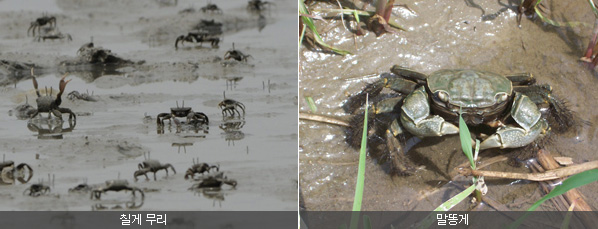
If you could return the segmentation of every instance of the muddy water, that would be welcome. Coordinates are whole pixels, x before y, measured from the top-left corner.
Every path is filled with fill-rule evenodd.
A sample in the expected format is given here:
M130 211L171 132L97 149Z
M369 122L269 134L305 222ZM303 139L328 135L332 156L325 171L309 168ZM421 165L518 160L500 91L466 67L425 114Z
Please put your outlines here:
M62 107L69 108L79 115L73 131L62 133L62 139L38 139L40 135L27 129L27 121L8 115L9 111L29 98L29 103L35 106L35 94L29 75L23 73L1 88L0 125L0 150L7 160L30 164L36 172L28 184L0 185L1 210L80 210L126 208L131 193L108 193L99 201L90 199L88 194L69 194L67 190L81 183L98 184L111 179L127 179L130 185L147 190L140 210L295 210L297 205L297 101L295 17L295 3L291 1L275 1L275 7L264 13L265 27L258 27L259 15L246 12L246 1L227 1L218 4L224 14L195 13L181 14L177 12L190 7L197 10L205 4L182 0L176 6L150 1L32 1L46 4L23 5L20 1L0 1L0 59L33 63L40 66L36 74L40 87L53 87L55 92L62 73L69 72L65 95L73 90L92 93L98 102L63 99ZM68 69L58 65L61 61L73 59L81 45L90 41L91 36L96 45L109 49L118 56L137 62L143 60L145 64L128 66L109 72L85 68ZM235 189L225 185L219 193L188 190L194 182L182 178L193 159L219 165L226 176L239 182ZM164 134L158 134L155 117L160 113L168 113L177 102L209 116L210 123L206 131L177 133L175 127L165 129ZM223 22L223 40L218 48L199 47L189 43L177 50L173 47L176 37L187 33L201 19ZM60 32L72 34L73 41L57 41L36 42L27 33L29 23L44 13L55 15ZM243 102L247 109L243 127L237 132L229 135L219 126L225 122L217 105L224 97ZM166 176L163 170L157 173L157 181L141 178L135 183L132 174L147 155L152 159L173 165L177 173ZM22 194L32 183L41 182L48 183L48 174L54 177L51 194L34 198ZM221 64L224 53L232 48L232 42L238 50L252 56L247 63L225 66Z
M300 48L300 98L312 96L318 108L317 113L344 119L350 119L341 107L350 95L358 93L367 82L373 82L378 74L389 71L391 65L398 64L426 73L446 68L471 68L491 71L504 74L530 71L540 83L553 85L554 94L567 100L571 109L582 119L594 123L580 126L572 131L555 137L552 143L545 146L554 154L571 157L578 163L598 159L596 152L598 145L596 124L598 117L594 109L598 104L598 94L594 89L598 80L594 72L581 65L579 59L583 54L588 43L594 17L586 2L577 0L564 5L551 0L546 3L555 20L583 22L587 25L570 28L557 28L524 18L521 22L521 28L517 27L516 6L504 7L493 1L475 1L481 8L471 7L462 1L404 1L412 11L398 6L393 11L396 22L408 30L376 37L372 32L354 39L352 34L345 29L339 21L317 22L326 43L354 53L346 56L329 55ZM466 160L461 154L457 136L426 139L411 149L409 156L411 160L426 168L409 177L390 177L370 158L367 163L363 210L431 210L458 193L467 182L462 180L450 182L452 168ZM308 121L300 121L300 185L307 210L351 210L358 158L358 152L345 143L344 128ZM537 184L520 181L486 179L489 189L488 196L512 210L525 210L540 197ZM594 208L598 206L596 190L598 184L594 183L580 189ZM529 172L528 168L514 168L502 163L487 169L494 170ZM307 103L301 98L300 112L310 112ZM310 9L334 8L338 7L325 4L317 4ZM494 20L482 20L482 16L487 16L499 12ZM467 209L466 205L459 205L458 209ZM483 151L481 157L492 153Z

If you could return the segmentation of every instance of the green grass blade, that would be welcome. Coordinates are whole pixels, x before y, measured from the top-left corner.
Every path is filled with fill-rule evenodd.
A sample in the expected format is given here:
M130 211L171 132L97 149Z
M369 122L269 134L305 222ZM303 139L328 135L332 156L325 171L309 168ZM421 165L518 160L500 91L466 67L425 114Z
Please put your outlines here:
M312 19L308 17L302 16L301 17L302 22L303 20L304 26L306 26L313 32L314 36L315 39L317 43L339 54L343 55L350 54L350 52L332 47L324 42L317 31L316 27L314 24ZM301 14L308 15L309 13L302 0L299 0L299 13Z
M473 158L472 148L471 137L470 131L469 131L465 122L461 116L460 114L459 117L459 133L462 149L467 158L469 159L470 163L472 169L475 169L475 164Z
M448 200L435 209L435 210L424 219L418 228L421 229L425 229L430 227L436 220L436 214L438 214L434 212L448 211L453 207L455 206L464 200L476 190L474 185L472 185L460 193Z
M366 154L367 144L367 132L368 110L368 103L369 96L366 96L365 110L363 131L360 151L358 171L353 207L352 211L356 212L360 211L362 202L364 184L365 176ZM358 224L359 214L354 213L351 218L350 229L357 228Z
M364 215L363 218L364 221L363 226L364 229L370 229L372 228L371 223L370 217L366 215Z
M507 228L518 228L528 216L534 210L547 200L548 200L559 195L561 195L570 190L590 183L598 181L598 169L593 169L576 174L572 176L563 181L561 185L555 187L551 192L535 203L528 209L528 212L519 218Z
M598 18L598 9L596 9L596 7L593 1L594 0L588 0L589 3L596 18L597 16Z
M316 108L315 103L312 97L308 96L306 96L305 99L308 104L308 106L309 106L312 113L315 113L317 110L317 106Z
M598 169L590 170L576 174L570 177L563 181L561 185L556 186L551 192L535 203L527 211L533 211L542 204L542 203L551 198L561 195L570 190L593 182L598 181Z

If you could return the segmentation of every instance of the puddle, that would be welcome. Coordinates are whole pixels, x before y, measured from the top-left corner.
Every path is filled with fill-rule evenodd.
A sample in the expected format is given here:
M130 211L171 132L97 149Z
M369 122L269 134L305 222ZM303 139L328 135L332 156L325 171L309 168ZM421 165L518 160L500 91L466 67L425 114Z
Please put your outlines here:
M552 85L554 95L567 100L570 107L581 119L595 123L597 119L595 111L598 95L594 89L598 79L595 74L582 66L579 61L585 50L592 28L593 15L584 3L572 4L551 4L551 15L558 15L556 20L581 21L589 25L567 29L557 29L524 18L519 29L513 6L507 8L495 2L476 1L485 11L487 15L499 12L494 20L482 20L482 11L478 8L467 6L465 2L415 1L407 5L412 11L397 6L393 11L398 23L408 30L377 37L371 32L353 39L353 35L345 29L339 21L332 21L328 24L319 21L317 26L322 29L324 40L335 47L351 51L355 55L339 56L309 51L304 46L300 50L300 112L309 112L310 108L303 98L311 95L318 109L317 113L348 120L349 116L342 108L348 97L359 93L367 83L375 81L377 75L389 71L390 67L397 64L428 74L440 69L461 68L471 68L506 74L529 72L533 74L539 83ZM425 139L411 148L407 157L417 165L426 165L424 169L409 177L392 177L387 174L388 165L377 165L375 160L367 160L363 210L432 210L462 190L467 180L451 181L450 170L466 160L461 154L458 136ZM357 170L358 152L346 143L344 128L310 121L300 121L300 185L306 208L310 210L350 210L352 206L353 192ZM546 146L553 154L571 157L577 163L598 159L595 153L597 132L594 124L578 126L575 130L557 136ZM486 179L489 190L488 196L513 210L526 210L532 203L527 200L540 200L537 183ZM591 206L598 206L595 189L597 184L591 184L580 189ZM503 163L487 169L502 171L529 172L528 168L515 168ZM312 9L337 8L337 5L317 4ZM460 205L455 208L465 210L468 206ZM482 157L489 155L489 151L480 153Z
M61 30L72 34L73 42L34 42L26 34L29 22L42 14L36 12L0 12L3 24L14 24L0 38L0 58L36 64L35 74L40 88L52 87L55 94L62 74L71 82L67 84L60 107L69 108L78 115L76 125L69 132L53 133L57 129L43 125L32 132L27 126L28 121L5 115L28 98L29 104L35 106L36 94L28 71L1 87L0 112L0 148L6 159L31 165L35 175L27 184L0 185L1 210L230 210L295 210L297 205L297 121L295 25L294 3L280 1L267 18L270 22L259 32L257 24L225 32L218 49L174 49L175 38L202 19L218 18L224 22L253 20L256 16L245 11L246 1L230 1L222 4L223 15L214 15L198 13L181 16L177 12L193 4L189 1L179 1L179 6L161 6L155 1L117 1L112 4L90 1L71 2L67 0L58 0L57 23ZM58 63L75 57L80 46L89 41L92 35L95 45L110 49L120 57L146 63L116 68L80 66L66 68ZM192 166L194 160L218 165L227 177L238 182L235 188L223 187L222 191L200 191L188 190L196 182L184 179L185 171ZM177 130L166 122L164 133L159 133L156 121L157 114L166 113L183 102L188 107L209 117L209 126L197 132L192 129ZM90 200L90 193L68 193L69 189L83 183L100 184L112 179L127 179L130 186L146 190L142 206L138 200L131 202L129 193L113 192L103 193L100 200ZM157 171L157 181L142 178L135 182L132 176L148 152L151 159L172 164L177 173ZM224 119L218 104L224 97L242 102L247 109L240 123ZM234 41L236 47L253 56L248 63L225 67L220 61ZM55 177L50 194L33 198L22 195L23 190L37 182L48 183L48 173ZM148 36L166 24L174 24L175 31L167 31L168 42L150 47L147 42ZM96 102L68 99L67 94L73 91L92 94ZM69 129L66 114L62 129Z

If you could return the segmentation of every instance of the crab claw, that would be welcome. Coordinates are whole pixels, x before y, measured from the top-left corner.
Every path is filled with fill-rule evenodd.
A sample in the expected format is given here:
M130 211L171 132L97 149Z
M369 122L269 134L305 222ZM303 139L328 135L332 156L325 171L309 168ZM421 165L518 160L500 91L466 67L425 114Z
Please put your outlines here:
M524 146L529 144L549 131L549 128L547 123L544 119L540 119L534 126L527 131L523 128L510 126L504 127L499 128L496 133L492 135L483 141L480 145L480 150L491 148L516 148Z
M441 117L437 115L431 115L427 94L424 87L420 87L405 98L401 114L401 122L405 128L411 133L417 136L423 137L424 136L441 136L449 134L455 134L459 132L458 127L451 123L447 122Z

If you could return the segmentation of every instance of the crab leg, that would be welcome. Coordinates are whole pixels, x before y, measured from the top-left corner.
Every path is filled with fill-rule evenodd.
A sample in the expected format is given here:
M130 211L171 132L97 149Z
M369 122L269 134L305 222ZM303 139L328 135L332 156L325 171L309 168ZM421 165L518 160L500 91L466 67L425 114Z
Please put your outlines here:
M530 73L518 73L520 74L506 75L506 76L513 84L515 86L530 85L535 83L536 81L532 74Z
M403 104L401 114L401 122L404 128L413 134L420 137L429 136L440 136L450 134L455 134L459 132L458 127L446 121L441 117L437 115L430 115L430 107L428 97L424 87L422 86L406 97Z

